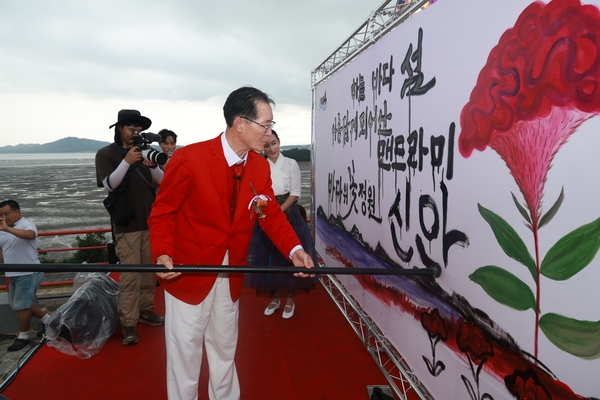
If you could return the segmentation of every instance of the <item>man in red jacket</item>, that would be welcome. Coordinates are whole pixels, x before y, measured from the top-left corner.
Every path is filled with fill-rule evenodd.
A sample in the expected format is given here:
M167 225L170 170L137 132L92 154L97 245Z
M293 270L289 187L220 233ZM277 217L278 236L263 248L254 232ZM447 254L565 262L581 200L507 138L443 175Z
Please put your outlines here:
M312 259L302 248L296 235L274 198L268 162L256 152L262 151L274 124L271 104L275 104L268 95L253 87L242 87L229 94L223 108L227 126L224 133L213 139L183 147L173 154L148 220L152 254L157 263L170 269L175 265L227 265L244 266L253 225L257 217L263 229L282 253L288 254L295 266L313 267ZM239 399L240 391L234 359L237 344L239 300L242 286L242 274L181 273L167 272L157 274L165 290L166 321L165 334L167 353L167 391L170 399L197 399L203 342L209 365L209 398L214 399ZM300 273L295 275L305 277L309 275Z

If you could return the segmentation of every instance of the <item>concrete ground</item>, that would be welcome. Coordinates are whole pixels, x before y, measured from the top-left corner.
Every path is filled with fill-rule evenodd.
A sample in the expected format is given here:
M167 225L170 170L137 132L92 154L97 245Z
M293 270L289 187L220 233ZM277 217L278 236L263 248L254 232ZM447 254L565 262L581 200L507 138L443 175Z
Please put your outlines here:
M42 338L38 337L38 333L42 326L41 320L33 317L30 326L30 343L21 350L8 353L7 349L14 341L19 333L19 329L16 312L12 310L8 303L8 297L6 292L0 292L0 388L3 388L7 379L12 376L18 367L27 357L27 353L31 353L39 344ZM42 287L37 291L38 300L38 304L42 310L52 312L67 301L72 293L72 286L59 286L55 287ZM46 274L44 281L53 281L73 279L73 274L69 275L70 276ZM4 285L4 275L0 279L0 285Z

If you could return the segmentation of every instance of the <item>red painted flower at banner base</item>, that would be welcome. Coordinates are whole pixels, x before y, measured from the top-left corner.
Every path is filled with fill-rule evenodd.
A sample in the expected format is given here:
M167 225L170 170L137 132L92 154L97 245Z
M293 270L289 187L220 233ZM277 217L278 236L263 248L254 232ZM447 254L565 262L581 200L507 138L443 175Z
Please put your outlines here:
M531 368L527 368L525 372L523 372L518 370L505 378L505 384L510 393L519 400L551 400L552 397L546 388L541 383L537 375Z
M482 369L488 358L494 356L494 349L482 330L472 321L468 321L460 323L456 337L456 342L459 349L463 352L467 354L469 365L475 384L474 386L466 376L462 375L460 376L472 400L492 399L488 393L481 394L479 386L480 381L479 377Z
M478 326L473 322L464 322L460 324L456 337L456 341L459 349L463 352L467 354L472 361L477 364L486 361L488 357L493 356L494 352L490 342Z
M424 355L422 357L431 375L437 376L446 368L444 363L440 360L436 360L436 347L440 340L442 341L446 341L448 336L448 330L444 321L440 315L438 309L436 308L427 313L421 314L421 321L422 325L426 330L428 334L431 346L432 357L431 360Z
M422 314L421 318L421 322L424 328L428 331L429 335L433 338L438 338L439 340L446 341L447 337L447 329L445 325L444 321L441 317L438 309L433 309L431 312Z

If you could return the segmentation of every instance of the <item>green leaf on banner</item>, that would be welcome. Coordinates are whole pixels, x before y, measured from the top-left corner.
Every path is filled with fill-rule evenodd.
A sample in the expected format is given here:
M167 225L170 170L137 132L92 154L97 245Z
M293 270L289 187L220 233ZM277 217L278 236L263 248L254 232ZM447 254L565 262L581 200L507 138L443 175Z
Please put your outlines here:
M529 253L523 241L512 227L502 218L493 212L478 204L479 211L482 216L490 226L500 246L508 256L518 261L527 267L535 281L537 282L536 278L537 272L534 260Z
M513 274L499 267L490 265L479 268L469 276L472 281L480 285L488 295L498 302L514 309L522 311L529 309L535 310L535 297L529 286Z
M564 187L563 187L560 194L558 198L554 204L546 214L544 214L540 220L539 225L539 229L548 223L549 223L556 214L562 203L564 199Z
M548 278L559 281L567 280L572 277L588 265L595 257L600 247L600 218L590 223L582 226L569 233L558 241L547 253L540 267L542 275Z
M511 192L512 197L515 204L519 212L529 224L530 226L531 224L531 220L527 211L518 201L515 195Z
M581 358L589 360L600 358L600 321L583 321L570 318L558 314L548 313L541 317L539 323L540 328L551 342L560 349L568 353Z

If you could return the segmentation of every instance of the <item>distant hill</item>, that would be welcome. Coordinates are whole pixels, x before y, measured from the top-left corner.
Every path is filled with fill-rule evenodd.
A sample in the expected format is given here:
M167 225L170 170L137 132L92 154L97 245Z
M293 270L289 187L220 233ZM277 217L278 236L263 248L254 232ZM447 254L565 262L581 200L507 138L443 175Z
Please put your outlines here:
M311 162L311 154L309 148L301 148L295 147L288 150L281 149L281 153L286 157L291 158L299 162Z
M46 153L61 153L84 152L94 152L111 143L102 141L72 137L67 137L50 143L42 144L21 144L13 146L6 146L0 147L0 154L21 154L25 153L29 154Z
M102 141L72 137L67 137L50 143L42 144L20 144L12 146L6 146L0 147L0 154L27 154L50 153L68 153L91 152L96 152L103 147L111 143ZM292 149L297 149L310 150L311 145L289 145L281 147L282 152ZM154 147L158 147L154 142Z
M293 149L305 149L309 150L311 149L311 145L309 144L305 144L307 145L290 145L280 146L280 149L281 151Z

